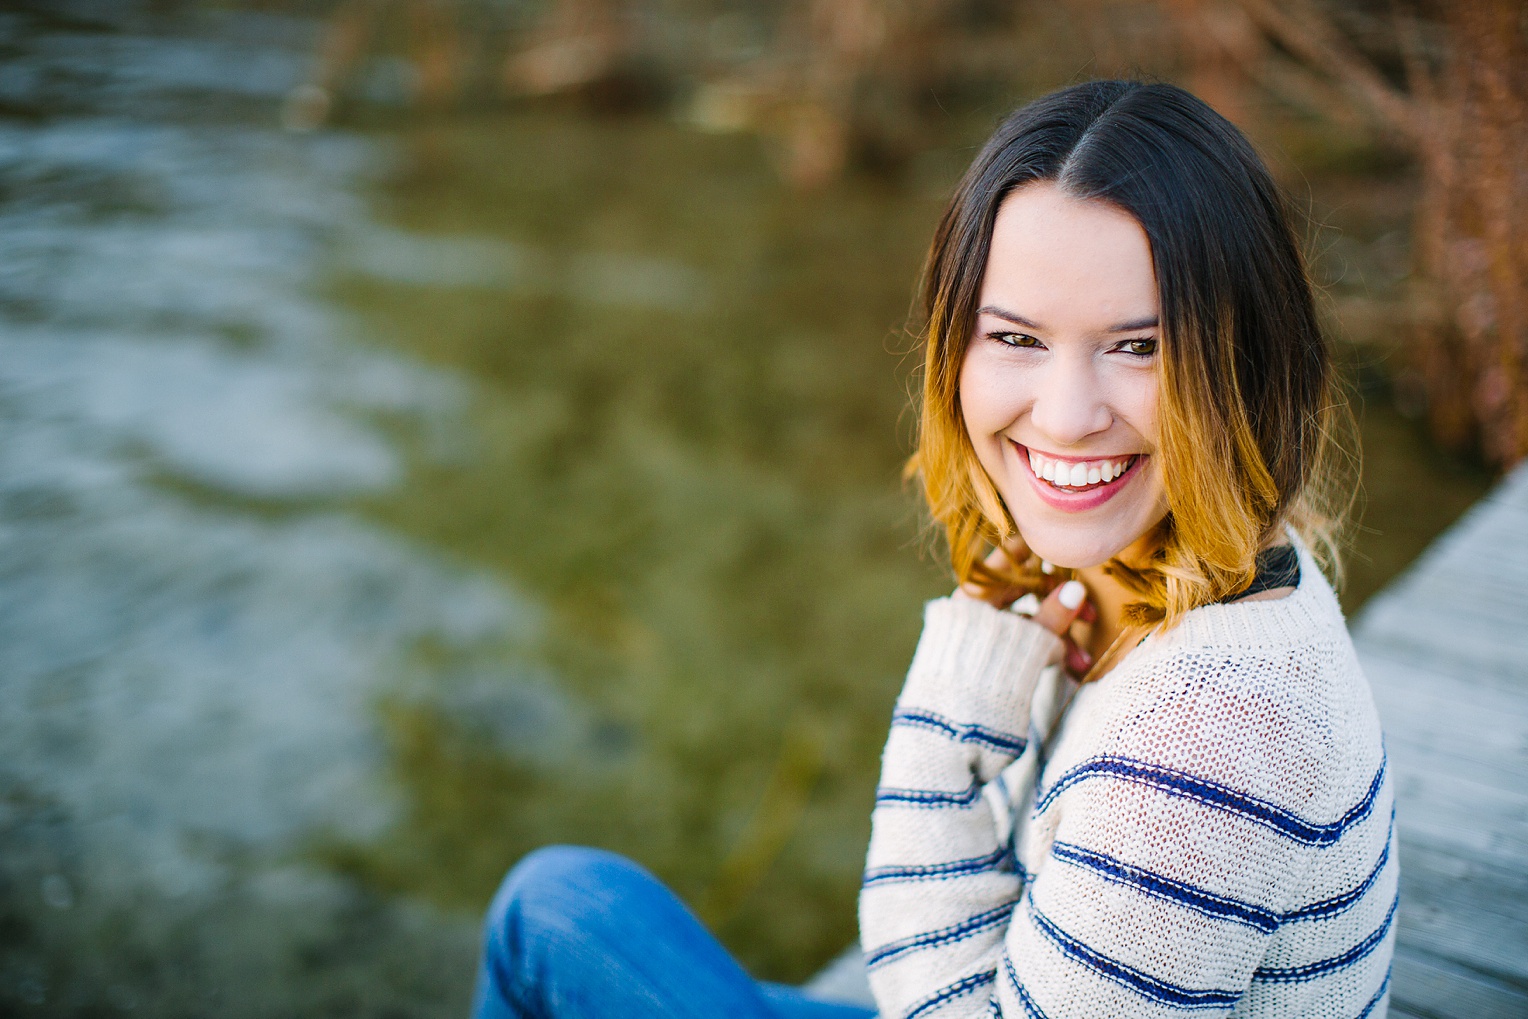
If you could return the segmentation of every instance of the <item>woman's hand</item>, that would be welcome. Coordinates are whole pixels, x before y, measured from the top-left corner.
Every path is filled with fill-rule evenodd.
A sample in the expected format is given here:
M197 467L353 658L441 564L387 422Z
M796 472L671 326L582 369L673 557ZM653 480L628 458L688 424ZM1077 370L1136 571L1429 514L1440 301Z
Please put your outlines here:
M1020 612L1062 638L1063 648L1059 659L1069 672L1080 679L1093 666L1093 658L1083 647L1072 631L1075 623L1092 624L1097 618L1096 609L1088 598L1086 588L1080 581L1072 580L1056 586L1033 612ZM1014 589L985 590L969 585L963 585L956 590L954 597L985 601L999 609L1011 609L1020 598L1021 591ZM987 566L998 571L1008 563L1007 553L1002 549L996 549L988 556Z

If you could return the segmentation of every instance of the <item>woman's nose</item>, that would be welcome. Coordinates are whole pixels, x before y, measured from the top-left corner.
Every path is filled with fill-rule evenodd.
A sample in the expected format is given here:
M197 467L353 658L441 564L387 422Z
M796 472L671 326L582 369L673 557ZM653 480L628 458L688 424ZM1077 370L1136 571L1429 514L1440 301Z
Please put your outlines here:
M1058 452L1110 427L1113 419L1101 381L1088 364L1070 363L1069 359L1059 359L1050 366L1036 391L1030 414L1032 425L1046 438L1055 444Z

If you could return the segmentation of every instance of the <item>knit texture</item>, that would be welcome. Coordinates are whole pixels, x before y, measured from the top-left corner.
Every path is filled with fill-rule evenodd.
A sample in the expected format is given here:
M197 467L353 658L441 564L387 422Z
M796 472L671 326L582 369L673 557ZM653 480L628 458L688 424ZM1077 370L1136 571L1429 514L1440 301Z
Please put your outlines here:
M860 907L861 934L874 993L884 1019L1145 1017L1183 1014L1272 1017L1382 1017L1386 1012L1397 893L1392 794L1377 715L1337 602L1316 565L1302 551L1300 587L1281 599L1204 606L1169 631L1151 636L1099 681L1080 688L1047 662L1059 639L1030 620L971 599L939 599L927 604L923 634L897 705L885 752Z

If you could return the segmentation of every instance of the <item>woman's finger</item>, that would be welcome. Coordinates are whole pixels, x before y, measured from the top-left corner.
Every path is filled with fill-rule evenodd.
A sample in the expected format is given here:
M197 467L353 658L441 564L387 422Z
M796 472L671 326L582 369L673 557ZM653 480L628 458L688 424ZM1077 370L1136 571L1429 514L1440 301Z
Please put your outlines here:
M1068 638L1065 645L1063 660L1066 670L1076 677L1082 677L1090 670L1093 664L1092 656L1088 652Z
M1065 636L1082 609L1087 597L1086 587L1080 581L1072 580L1059 586L1046 597L1032 618L1059 636Z
M974 599L984 601L1000 609L1007 608L1026 592L1020 587L985 587L972 583L962 584L960 590L966 595ZM1001 546L991 550L984 560L984 565L995 575L1001 577L1014 561L1017 553L1008 546Z

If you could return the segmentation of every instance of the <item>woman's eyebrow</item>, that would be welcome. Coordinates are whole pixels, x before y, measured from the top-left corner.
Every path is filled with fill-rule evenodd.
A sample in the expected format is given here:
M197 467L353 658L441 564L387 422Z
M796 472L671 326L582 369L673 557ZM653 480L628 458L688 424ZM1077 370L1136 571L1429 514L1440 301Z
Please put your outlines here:
M989 314L1023 327L1043 331L1044 327L1014 312L992 305L987 305L978 309L978 314ZM1121 323L1110 327L1105 331L1109 333L1120 333L1155 328L1159 325L1159 318L1154 315Z
M978 309L978 314L989 314L1024 327L1037 330L1043 330L1042 326L1015 313L996 306L987 305Z

